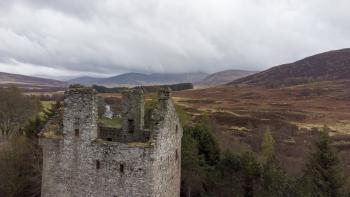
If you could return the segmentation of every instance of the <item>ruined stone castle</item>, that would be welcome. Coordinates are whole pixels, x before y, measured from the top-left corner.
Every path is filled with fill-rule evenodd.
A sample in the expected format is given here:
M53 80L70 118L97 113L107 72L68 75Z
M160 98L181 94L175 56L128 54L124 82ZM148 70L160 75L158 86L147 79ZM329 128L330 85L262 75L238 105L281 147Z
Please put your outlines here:
M122 123L120 127L105 127L100 125L97 105L98 97L93 89L77 85L71 87L65 92L64 107L58 115L50 120L40 135L40 142L43 148L43 164L42 197L131 197L135 196L180 197L181 151L182 128L173 103L167 90L160 91L156 104L153 109L145 109L145 99L142 89L135 89L124 92L122 96Z

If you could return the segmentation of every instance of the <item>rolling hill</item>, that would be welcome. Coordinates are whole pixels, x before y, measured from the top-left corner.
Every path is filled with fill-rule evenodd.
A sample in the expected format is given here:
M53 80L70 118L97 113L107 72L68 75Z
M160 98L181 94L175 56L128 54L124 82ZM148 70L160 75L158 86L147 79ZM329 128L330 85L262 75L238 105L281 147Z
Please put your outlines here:
M333 81L337 80L350 79L350 49L343 49L339 50L331 51L312 56L295 62L274 67L265 71L252 75L236 80L227 85L240 84L247 84L268 86L295 85L299 84L303 84L311 82L326 81Z
M112 87L115 86L131 86L150 85L154 85L184 83L191 83L200 81L205 78L208 74L201 72L194 73L171 74L155 73L151 74L131 73L127 73L107 78L103 78L83 77L78 78L68 81L71 84L78 83L84 85L100 85Z
M257 73L257 71L236 70L235 70L225 70L223 71L214 73L206 77L201 81L197 84L200 85L212 86L225 84L237 79L251 75Z
M70 84L75 84L90 85L98 84L99 81L103 79L104 78L100 78L85 76L81 77L80 77L72 79L67 82Z
M32 86L39 87L37 86L48 87L65 87L69 84L68 83L61 81L43 78L27 76L23 75L13 74L0 72L0 85L6 85L11 84L15 85L28 87Z

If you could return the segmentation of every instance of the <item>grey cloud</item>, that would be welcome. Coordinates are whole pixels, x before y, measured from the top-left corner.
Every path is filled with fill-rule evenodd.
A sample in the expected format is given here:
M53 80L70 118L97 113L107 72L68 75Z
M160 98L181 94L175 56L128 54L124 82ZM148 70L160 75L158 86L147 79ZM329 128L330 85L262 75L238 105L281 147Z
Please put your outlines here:
M18 63L7 65L15 67L21 64L30 64L33 70L36 64L41 75L47 67L49 76L53 70L60 70L68 76L70 72L75 74L80 72L106 75L132 71L137 72L178 72L201 71L213 72L224 69L235 68L254 70L261 70L276 65L297 60L303 57L328 50L348 47L350 43L350 13L346 10L350 5L348 0L340 0L336 2L329 0L214 0L171 0L167 1L155 0L103 0L99 1L91 0L60 1L48 0L5 0L0 2L0 60L3 65L14 60ZM5 66L1 66L0 71L6 71Z

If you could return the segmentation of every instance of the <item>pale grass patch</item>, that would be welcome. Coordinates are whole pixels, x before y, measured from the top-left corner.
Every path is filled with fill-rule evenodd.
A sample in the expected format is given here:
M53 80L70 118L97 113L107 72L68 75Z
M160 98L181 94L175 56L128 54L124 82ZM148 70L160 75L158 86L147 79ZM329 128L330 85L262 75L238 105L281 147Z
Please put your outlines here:
M250 132L248 131L250 130L245 127L231 126L227 129L230 130L231 130L243 132Z
M326 126L330 129L339 134L350 134L350 121L346 120L342 120L338 121L334 121L334 123L330 124L329 123L325 124L318 123L320 124L314 123L302 123L294 122L295 125L298 126L299 129L306 129L311 130L312 128L323 129L325 125Z

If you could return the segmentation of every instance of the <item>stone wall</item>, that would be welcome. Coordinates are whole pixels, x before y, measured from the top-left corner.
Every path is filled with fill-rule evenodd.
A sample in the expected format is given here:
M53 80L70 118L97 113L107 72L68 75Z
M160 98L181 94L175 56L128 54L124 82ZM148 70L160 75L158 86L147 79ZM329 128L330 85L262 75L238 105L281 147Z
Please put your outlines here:
M63 125L63 137L52 139L42 137L40 141L43 148L43 173L42 196L47 197L113 197L142 196L175 197L180 196L181 152L181 144L182 130L173 103L169 97L162 98L161 103L152 113L152 124L151 139L147 141L130 140L126 142L109 141L98 138L97 111L97 102L95 93L92 89L80 87L70 87L65 94L65 105ZM129 105L128 110L133 110L133 105ZM144 95L137 95L138 101ZM143 120L139 122L141 128ZM141 109L144 104L140 102Z
M120 142L124 142L123 139L122 130L121 128L117 128L105 127L100 126L99 129L98 134L99 132L99 138L107 141Z
M136 89L134 90L130 90L123 92L122 104L123 132L124 138L126 142L134 141L137 140L141 141L145 139L143 131L144 127L144 97L143 93L141 89Z
M138 146L131 146L127 144L113 142L111 143L101 140L97 140L86 146L82 144L77 144L71 149L63 144L56 144L51 142L45 146L45 155L43 181L42 196L55 197L79 197L92 196L96 197L125 196L153 196L152 179L153 175L152 166L152 161L151 156L154 156L152 147L147 147L143 144ZM66 153L66 151L70 151L74 156Z
M153 112L152 118L154 122L153 128L156 141L156 150L157 160L153 167L155 172L156 171L160 173L156 176L154 176L155 196L169 196L174 197L179 196L180 192L181 168L181 140L183 133L183 131L173 103L169 96L169 91L165 90L160 92L159 98L160 100L158 108ZM165 194L164 191L168 191Z

